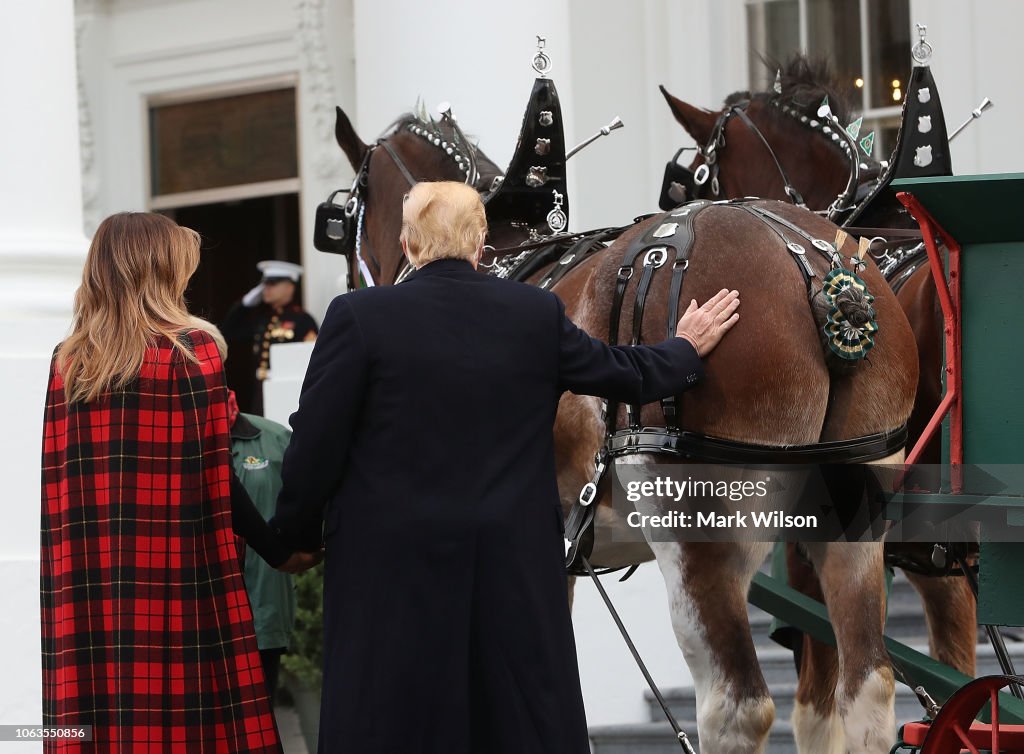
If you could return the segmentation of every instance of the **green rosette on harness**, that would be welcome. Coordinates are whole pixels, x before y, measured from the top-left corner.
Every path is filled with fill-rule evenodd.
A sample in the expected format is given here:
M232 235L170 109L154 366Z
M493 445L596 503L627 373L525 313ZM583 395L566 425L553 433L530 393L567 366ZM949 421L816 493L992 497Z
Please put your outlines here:
M873 346L878 327L875 310L871 305L875 298L868 292L866 284L854 273L844 268L838 268L830 271L824 278L822 292L829 309L823 330L828 348L836 356L849 362L864 359Z

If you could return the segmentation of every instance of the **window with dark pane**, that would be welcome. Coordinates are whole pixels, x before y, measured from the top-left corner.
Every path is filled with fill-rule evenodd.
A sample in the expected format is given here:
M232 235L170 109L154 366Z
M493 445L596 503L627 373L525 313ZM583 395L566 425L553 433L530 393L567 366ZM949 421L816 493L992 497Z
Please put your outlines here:
M911 66L909 51L911 46L910 37L909 0L868 0L868 36L872 70L870 101L866 104L870 108L881 108L898 106L902 103L909 77Z
M878 123L876 129L876 140L873 155L877 160L886 160L890 159L891 153L895 148L901 122L900 117L885 120Z
M855 82L863 76L861 45L860 0L806 0L807 24L807 49L811 59L823 59L827 61L843 88L853 99L856 108L860 110L860 102L857 98L859 90Z
M774 71L763 63L762 58L772 64L782 64L793 54L801 49L800 38L800 12L798 0L768 0L749 3L746 8L748 35L748 46L750 50L749 67L748 71L751 89L755 91L768 89L774 79Z
M275 90L175 104L150 107L151 192L155 196L298 177L295 89L286 88Z

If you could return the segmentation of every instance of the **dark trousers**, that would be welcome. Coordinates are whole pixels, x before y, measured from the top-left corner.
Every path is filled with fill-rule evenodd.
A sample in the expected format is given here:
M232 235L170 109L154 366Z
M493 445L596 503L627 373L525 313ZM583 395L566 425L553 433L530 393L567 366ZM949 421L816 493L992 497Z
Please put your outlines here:
M284 648L273 648L259 651L267 686L269 699L273 702L274 697L277 687L281 657L285 651Z

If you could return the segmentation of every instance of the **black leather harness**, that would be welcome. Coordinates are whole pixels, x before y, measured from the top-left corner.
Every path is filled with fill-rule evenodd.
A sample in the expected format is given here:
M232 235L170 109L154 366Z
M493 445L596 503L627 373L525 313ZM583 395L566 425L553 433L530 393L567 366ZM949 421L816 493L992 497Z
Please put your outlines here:
M684 430L676 396L661 400L665 426L641 426L641 406L626 406L626 427L618 429L619 403L607 399L601 406L606 438L595 457L595 470L572 506L565 527L565 535L571 544L567 557L567 571L584 575L583 558L589 558L593 545L593 525L599 489L610 463L617 458L643 453L657 453L704 462L748 464L839 463L862 463L888 457L906 445L907 427L851 439L781 447L760 445L704 435ZM636 261L642 262L633 310L631 345L640 344L645 307L653 278L671 259L672 265L665 338L673 337L679 316L679 302L695 239L694 224L697 216L713 203L700 200L663 213L651 227L627 247L617 274L609 320L609 344L618 344L621 312L629 283L634 276ZM811 298L815 292L812 280L817 277L806 259L804 246L788 238L783 228L797 235L834 265L841 263L837 250L781 216L743 200L714 203L743 210L772 228L795 257Z

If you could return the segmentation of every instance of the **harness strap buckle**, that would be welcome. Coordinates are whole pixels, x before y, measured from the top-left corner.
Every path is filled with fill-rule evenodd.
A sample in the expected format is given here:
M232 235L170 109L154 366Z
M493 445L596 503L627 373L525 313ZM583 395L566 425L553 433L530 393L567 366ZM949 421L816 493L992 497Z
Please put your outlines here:
M661 267L667 260L667 248L662 246L650 249L645 256L644 262L644 266L651 267L656 269Z
M663 412L671 428L673 421L677 416L675 396L668 396L662 402Z
M710 176L710 170L709 163L705 162L698 166L694 173L694 183L700 186L705 184Z
M787 195L792 202L794 204L801 207L805 207L806 205L802 195L798 192L796 188L786 182L784 190Z
M626 281L630 280L633 274L633 268L630 266L624 266L620 268L618 274L618 279L621 281Z
M357 212L359 205L359 199L356 191L352 191L349 198L346 203L344 209L345 214L348 218L352 218Z

